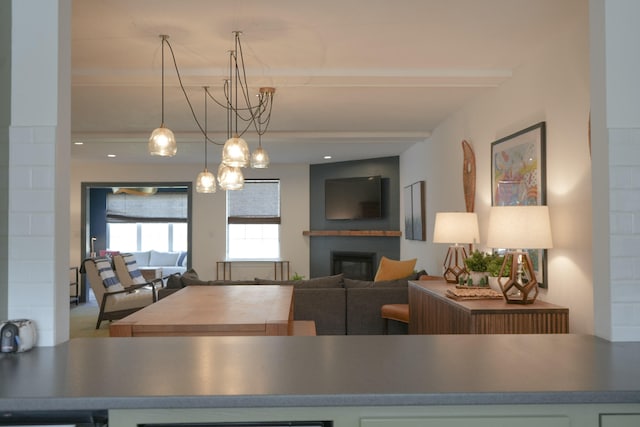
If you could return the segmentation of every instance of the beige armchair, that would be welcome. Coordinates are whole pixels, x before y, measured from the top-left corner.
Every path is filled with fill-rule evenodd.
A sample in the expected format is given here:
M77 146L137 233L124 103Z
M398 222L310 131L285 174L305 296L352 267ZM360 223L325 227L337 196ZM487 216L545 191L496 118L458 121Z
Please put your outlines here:
M96 328L99 329L100 325L103 320L116 320L124 317L151 304L157 300L155 288L146 283L133 285L126 288L121 284L112 267L109 258L88 258L83 263L82 268L88 280L100 307Z

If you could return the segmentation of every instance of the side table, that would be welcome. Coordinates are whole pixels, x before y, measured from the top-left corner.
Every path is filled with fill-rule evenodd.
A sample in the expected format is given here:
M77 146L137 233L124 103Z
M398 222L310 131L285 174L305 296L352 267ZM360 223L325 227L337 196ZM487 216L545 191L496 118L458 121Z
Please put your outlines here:
M144 279L148 282L162 277L162 268L160 267L140 267L139 269Z

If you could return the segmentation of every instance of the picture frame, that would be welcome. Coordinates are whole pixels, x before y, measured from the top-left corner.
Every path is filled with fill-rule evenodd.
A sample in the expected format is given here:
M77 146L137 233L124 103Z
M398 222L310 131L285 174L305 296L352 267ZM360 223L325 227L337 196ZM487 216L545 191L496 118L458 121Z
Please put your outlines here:
M425 181L419 181L404 187L404 209L405 231L405 239L410 240L426 241L426 226L425 215L426 211L425 200L425 190L426 186Z
M546 205L546 122L539 122L529 127L495 141L491 143L491 188L492 206L541 205ZM542 289L547 287L547 270L546 266L547 254L547 249L528 250L534 266L537 281Z

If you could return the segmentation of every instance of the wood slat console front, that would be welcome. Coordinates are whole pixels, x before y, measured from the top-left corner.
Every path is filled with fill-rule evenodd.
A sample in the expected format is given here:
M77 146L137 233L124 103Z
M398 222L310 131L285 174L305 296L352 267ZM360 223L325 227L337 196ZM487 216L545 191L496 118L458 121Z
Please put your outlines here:
M528 305L508 304L503 300L463 300L457 301L447 297L445 293L447 288L454 286L443 281L410 281L408 293L410 317L409 334L524 334L569 333L569 309L538 300Z

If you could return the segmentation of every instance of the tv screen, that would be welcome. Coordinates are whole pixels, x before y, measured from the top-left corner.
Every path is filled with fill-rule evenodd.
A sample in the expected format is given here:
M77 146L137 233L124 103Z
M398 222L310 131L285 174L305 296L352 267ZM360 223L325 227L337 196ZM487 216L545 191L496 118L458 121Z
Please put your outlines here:
M325 219L330 220L378 219L382 217L381 188L381 176L370 176L368 177L362 177L331 179L325 180Z

